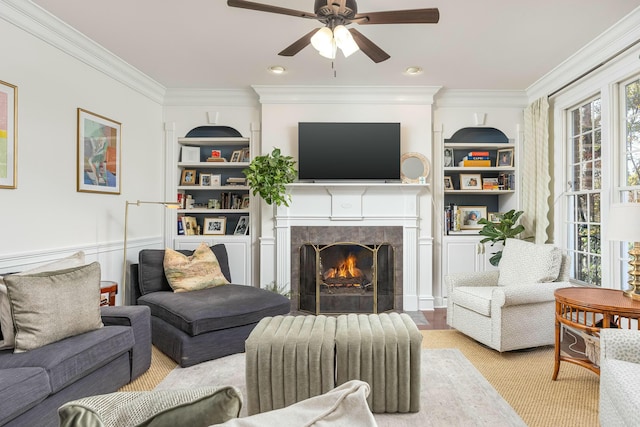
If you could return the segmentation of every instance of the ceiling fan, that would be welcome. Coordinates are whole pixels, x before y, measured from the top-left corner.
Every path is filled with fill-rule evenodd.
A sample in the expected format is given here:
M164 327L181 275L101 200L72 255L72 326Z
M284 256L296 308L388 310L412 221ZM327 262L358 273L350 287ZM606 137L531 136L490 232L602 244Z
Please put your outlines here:
M346 56L360 49L372 60L377 63L384 61L390 58L388 54L357 30L353 28L347 30L345 26L355 23L362 25L373 24L437 23L439 19L439 9L433 8L387 11L366 13L358 13L356 0L315 0L314 13L306 12L244 0L227 0L228 6L318 20L326 26L322 28L313 30L299 39L278 54L282 56L294 56L309 44L313 45L321 55L333 59L339 47Z

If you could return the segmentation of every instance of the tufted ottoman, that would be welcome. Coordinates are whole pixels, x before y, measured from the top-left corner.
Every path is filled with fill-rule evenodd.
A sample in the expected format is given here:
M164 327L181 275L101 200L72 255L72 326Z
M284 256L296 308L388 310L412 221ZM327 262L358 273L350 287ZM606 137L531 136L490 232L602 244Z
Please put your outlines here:
M284 407L310 397L316 396L350 380L361 380L369 383L371 390L367 401L372 411L377 413L418 412L420 399L420 368L422 335L408 314L384 313L380 314L350 314L334 317L322 316L283 316L267 317L261 320L246 340L246 373L247 407L249 415Z

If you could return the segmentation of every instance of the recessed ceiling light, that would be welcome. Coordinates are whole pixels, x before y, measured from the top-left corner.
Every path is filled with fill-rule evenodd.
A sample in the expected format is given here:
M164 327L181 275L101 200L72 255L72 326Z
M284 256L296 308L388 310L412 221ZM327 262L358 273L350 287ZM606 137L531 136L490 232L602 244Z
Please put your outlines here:
M415 66L411 66L406 68L405 73L409 75L416 75L421 74L423 70L421 67Z
M276 74L281 74L285 73L286 69L282 66L276 65L272 66L271 65L268 69L271 73Z

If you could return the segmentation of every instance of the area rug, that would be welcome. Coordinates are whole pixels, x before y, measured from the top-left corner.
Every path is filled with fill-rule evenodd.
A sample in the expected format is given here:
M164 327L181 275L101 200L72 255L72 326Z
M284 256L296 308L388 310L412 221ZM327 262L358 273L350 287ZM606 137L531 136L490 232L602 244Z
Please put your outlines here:
M458 349L422 349L421 408L420 413L410 414L374 414L379 427L454 426L527 426L524 422ZM214 385L234 385L246 396L244 381L244 353L230 356L203 363L187 368L176 367L155 389L159 390ZM245 408L240 416L246 416Z

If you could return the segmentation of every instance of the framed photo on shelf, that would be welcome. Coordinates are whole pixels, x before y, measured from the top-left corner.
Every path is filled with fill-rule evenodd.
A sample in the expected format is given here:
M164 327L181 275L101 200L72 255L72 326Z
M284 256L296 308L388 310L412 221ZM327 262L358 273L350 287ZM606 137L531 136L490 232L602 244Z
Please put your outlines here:
M244 195L242 199L241 209L249 209L250 205L250 196L248 195Z
M196 170L194 169L184 169L182 172L181 180L181 184L179 185L195 185L197 184L196 179Z
M461 214L462 221L461 225L461 229L482 229L483 225L477 222L482 218L487 218L487 210L486 206L459 206Z
M77 192L120 194L121 136L121 123L115 121L83 109L77 108Z
M460 174L460 190L482 190L482 181L481 174Z
M196 163L200 162L200 148L198 147L183 146L181 149L181 161L187 163Z
M450 176L444 176L444 189L447 190L454 190L452 179Z
M211 174L211 180L210 185L214 187L222 186L221 185L221 174Z
M211 186L211 174L200 174L200 178L199 182L200 186L209 187Z
M496 223L500 222L500 216L503 214L499 212L489 212L487 215L487 219L489 222Z
M451 148L445 148L443 154L443 166L446 167L453 167L454 165L454 150Z
M197 233L197 222L195 217L185 216L182 217L182 223L185 236L186 235L196 235Z
M204 222L203 235L224 235L226 231L226 217L218 217L214 218L204 218Z
M234 235L244 235L248 234L249 228L249 216L241 216L236 226L234 233Z
M17 165L17 115L18 111L17 106L17 97L18 87L0 80L0 134L4 134L0 138L0 169L0 188L13 189L17 188L17 175L16 171Z
M233 151L231 157L230 162L240 162L242 157L242 150L235 150L237 151Z
M250 149L248 148L243 148L242 151L241 162L250 162Z
M497 150L497 155L496 166L501 167L499 166L513 167L513 154L514 150L511 148L512 149L507 149Z

